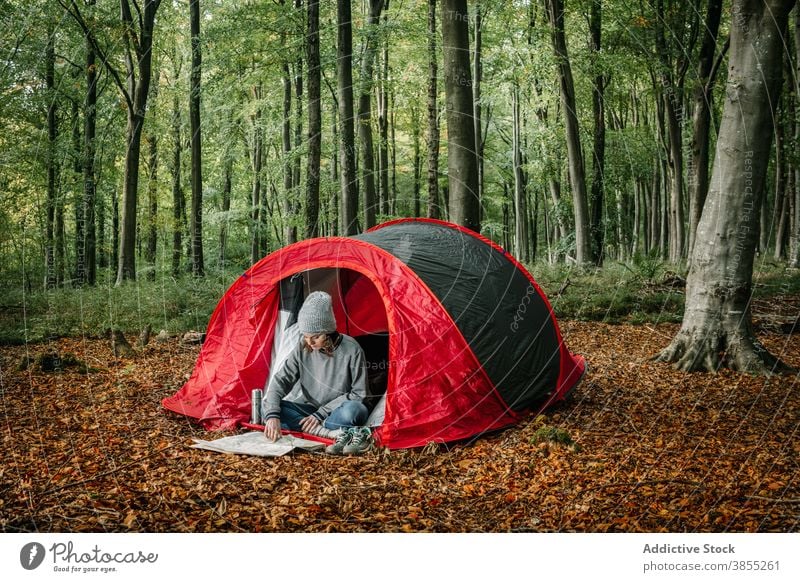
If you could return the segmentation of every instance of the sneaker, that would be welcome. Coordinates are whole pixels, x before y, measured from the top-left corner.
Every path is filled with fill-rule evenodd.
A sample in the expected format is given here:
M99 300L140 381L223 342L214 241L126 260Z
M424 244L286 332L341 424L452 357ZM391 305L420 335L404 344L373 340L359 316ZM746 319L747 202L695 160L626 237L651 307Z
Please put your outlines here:
M344 449L351 441L353 437L353 432L351 428L344 429L341 429L340 432L336 438L334 443L326 447L325 452L332 455L342 455Z
M352 454L361 454L369 450L373 447L373 440L371 430L367 427L355 427L351 429L351 437L348 443L342 448L342 453L347 455Z

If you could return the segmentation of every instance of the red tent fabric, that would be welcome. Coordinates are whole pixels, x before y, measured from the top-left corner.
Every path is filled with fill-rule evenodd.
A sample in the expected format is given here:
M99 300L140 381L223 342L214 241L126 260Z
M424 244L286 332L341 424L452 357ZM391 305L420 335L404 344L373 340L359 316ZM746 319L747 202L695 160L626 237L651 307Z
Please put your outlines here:
M575 386L586 368L584 359L570 353L563 341L549 303L528 272L500 247L473 232L439 221L409 219L387 223L356 237L336 237L309 239L278 250L251 267L227 291L211 316L204 344L191 377L177 393L163 400L164 408L197 419L206 429L231 429L249 420L251 389L262 388L269 372L281 300L281 282L299 274L306 276L305 294L315 289L314 278L321 274L334 297L339 332L359 337L388 332L388 372L383 423L374 432L377 443L394 449L459 440L515 423L526 414L560 400ZM497 350L498 344L514 347Z

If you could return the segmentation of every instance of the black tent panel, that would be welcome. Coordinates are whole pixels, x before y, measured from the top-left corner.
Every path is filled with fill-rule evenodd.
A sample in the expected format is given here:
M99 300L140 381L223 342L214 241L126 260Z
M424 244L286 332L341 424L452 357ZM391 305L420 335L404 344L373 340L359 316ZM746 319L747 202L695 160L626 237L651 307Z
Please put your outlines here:
M501 251L475 236L464 231L434 222L408 220L397 222L354 237L374 245L394 255L415 272L445 307L507 405L516 412L526 410L544 399L557 384L560 362L558 336L547 305L527 276Z

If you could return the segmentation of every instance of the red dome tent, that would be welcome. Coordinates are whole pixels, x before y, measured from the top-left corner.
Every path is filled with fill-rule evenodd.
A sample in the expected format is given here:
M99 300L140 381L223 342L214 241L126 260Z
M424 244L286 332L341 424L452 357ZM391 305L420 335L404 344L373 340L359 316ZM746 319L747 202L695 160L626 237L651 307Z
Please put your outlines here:
M163 400L164 408L195 418L208 429L232 428L249 421L251 389L263 387L271 366L274 345L309 291L324 290L333 295L339 331L355 337L365 347L371 390L379 400L382 416L374 432L377 443L395 449L463 439L515 423L528 413L564 399L586 370L583 358L570 353L563 341L550 304L529 273L506 251L478 234L446 222L423 219L403 219L383 224L355 237L316 238L295 243L270 254L246 271L226 292L211 317L204 344L191 377L176 394Z

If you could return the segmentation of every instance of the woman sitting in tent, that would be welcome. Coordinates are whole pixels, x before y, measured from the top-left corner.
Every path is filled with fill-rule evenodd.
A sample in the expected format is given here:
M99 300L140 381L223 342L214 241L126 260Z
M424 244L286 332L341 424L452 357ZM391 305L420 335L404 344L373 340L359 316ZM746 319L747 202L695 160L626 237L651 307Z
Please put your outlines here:
M328 293L317 291L309 294L298 313L298 326L303 338L265 388L263 411L265 423L264 435L273 441L280 437L280 428L335 438L335 442L325 450L332 454L360 454L372 446L371 430L363 425L368 416L368 409L362 402L366 395L366 374L364 353L359 344L351 337L337 332L331 297ZM299 389L293 389L299 380Z

